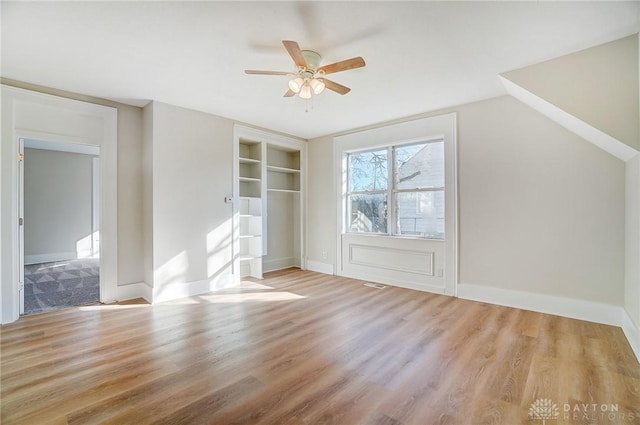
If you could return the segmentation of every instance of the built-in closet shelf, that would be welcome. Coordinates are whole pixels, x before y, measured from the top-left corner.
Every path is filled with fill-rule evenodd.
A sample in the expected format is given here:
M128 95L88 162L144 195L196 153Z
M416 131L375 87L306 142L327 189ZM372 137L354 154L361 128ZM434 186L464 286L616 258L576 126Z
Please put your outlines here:
M276 189L270 188L266 190L269 192L275 192L292 193L297 193L301 192L299 190L281 189Z
M270 165L266 167L268 171L283 173L293 173L291 174L300 173L300 169L289 168L281 167Z
M279 135L238 125L234 127L234 209L237 223L234 227L233 244L233 256L240 276L263 277L263 267L267 270L273 270L284 267L303 267L304 249L303 229L304 223L303 203L306 169L305 142Z

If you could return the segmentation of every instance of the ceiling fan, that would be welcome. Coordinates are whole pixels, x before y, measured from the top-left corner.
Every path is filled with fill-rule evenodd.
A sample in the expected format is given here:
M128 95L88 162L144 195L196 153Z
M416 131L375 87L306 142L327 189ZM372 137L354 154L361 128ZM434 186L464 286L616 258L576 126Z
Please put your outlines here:
M321 57L317 52L308 50L301 50L297 42L284 39L283 44L292 58L297 68L297 72L266 71L254 70L245 70L245 74L260 75L280 75L292 77L288 83L289 89L284 95L284 97L291 97L297 94L303 99L307 99L311 98L312 94L319 94L326 88L342 95L346 94L352 89L327 79L323 76L338 72L357 68L364 67L365 63L362 57L356 57L320 67Z

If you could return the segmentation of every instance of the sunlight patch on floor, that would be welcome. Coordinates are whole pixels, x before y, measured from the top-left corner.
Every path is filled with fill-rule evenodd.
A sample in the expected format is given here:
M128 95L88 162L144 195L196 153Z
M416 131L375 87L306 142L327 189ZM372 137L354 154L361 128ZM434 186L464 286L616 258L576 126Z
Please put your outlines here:
M242 280L240 284L239 288L244 289L250 289L267 290L271 290L275 288L256 282L246 280Z
M257 302L262 302L285 301L303 299L307 297L287 292L253 292L251 293L217 294L200 295L198 298L210 303L234 303Z

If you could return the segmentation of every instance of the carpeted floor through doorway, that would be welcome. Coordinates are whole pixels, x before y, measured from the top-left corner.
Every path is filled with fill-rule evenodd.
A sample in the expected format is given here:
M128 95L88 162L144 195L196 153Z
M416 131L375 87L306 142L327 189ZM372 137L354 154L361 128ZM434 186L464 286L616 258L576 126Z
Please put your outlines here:
M50 311L68 307L98 303L100 298L99 281L99 259L76 259L56 262L26 265L24 272L25 287L24 304L24 314L28 315Z

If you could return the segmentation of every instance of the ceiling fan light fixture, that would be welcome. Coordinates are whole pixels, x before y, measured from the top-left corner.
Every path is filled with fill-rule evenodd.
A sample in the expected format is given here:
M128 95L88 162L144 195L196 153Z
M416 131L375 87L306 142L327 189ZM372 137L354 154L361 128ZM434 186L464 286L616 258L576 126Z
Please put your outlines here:
M275 71L244 70L246 74L257 75L285 75L289 77L288 88L289 88L283 97L288 98L294 97L296 94L301 98L308 100L314 95L319 95L326 89L342 95L344 95L350 92L349 88L333 81L324 78L325 75L332 74L343 71L364 67L366 65L363 57L355 57L326 65L320 66L321 56L316 52L308 50L301 50L297 42L289 40L283 40L282 42L289 55L296 65L296 69L295 73Z
M300 90L299 94L300 98L306 99L310 99L312 95L312 90L310 85L308 81L305 81L304 84Z
M325 88L325 83L320 79L314 78L310 81L310 85L313 90L314 94L319 94L323 92Z
M288 84L289 88L295 93L299 93L302 88L304 84L304 80L300 77L297 77L297 78L290 80Z

